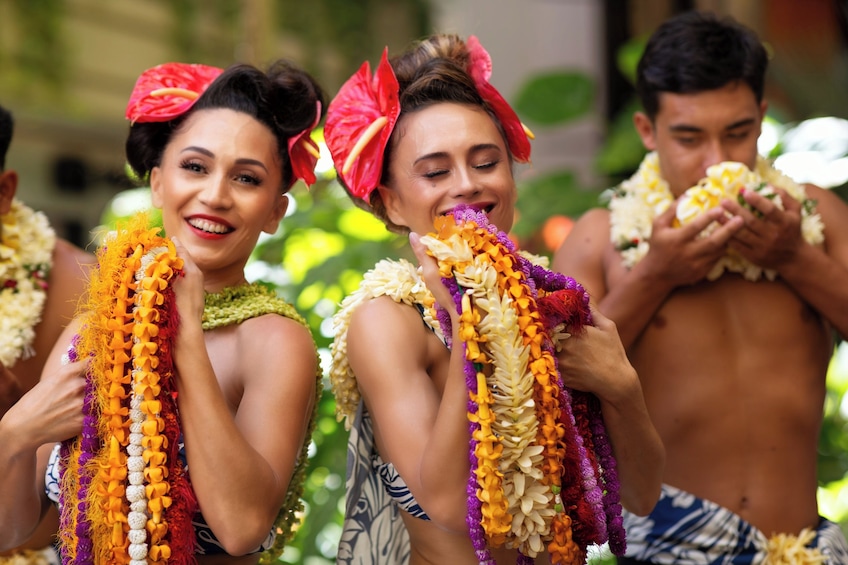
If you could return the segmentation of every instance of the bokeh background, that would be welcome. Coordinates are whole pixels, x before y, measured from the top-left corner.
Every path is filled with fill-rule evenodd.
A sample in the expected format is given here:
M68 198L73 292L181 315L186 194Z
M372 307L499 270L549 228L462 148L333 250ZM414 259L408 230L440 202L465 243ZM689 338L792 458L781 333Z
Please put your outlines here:
M526 249L550 255L567 234L575 217L598 202L599 193L634 171L644 153L630 122L636 108L631 77L646 37L667 15L696 8L731 15L760 33L772 53L766 95L771 105L759 149L797 179L847 194L848 163L848 2L841 0L279 0L0 0L0 103L15 113L18 125L6 165L20 172L19 198L47 214L62 237L93 250L100 228L149 204L147 192L128 179L122 150L128 126L123 117L126 101L138 74L161 62L180 61L225 66L238 61L263 65L284 56L312 71L331 95L366 59L375 64L384 46L396 53L433 30L477 35L494 59L494 83L535 133L532 165L518 168L519 214L513 233ZM371 217L352 206L340 188L325 153L316 187L295 186L289 213L277 234L262 239L248 268L250 278L274 286L308 318L326 364L332 333L331 318L342 298L357 286L362 274L380 258L403 256L404 244ZM339 536L343 496L346 432L335 419L332 397L325 393L310 460L305 521L282 561L312 565L332 563ZM836 335L820 444L820 503L823 514L848 528L848 399L848 349ZM615 563L601 553L592 562Z

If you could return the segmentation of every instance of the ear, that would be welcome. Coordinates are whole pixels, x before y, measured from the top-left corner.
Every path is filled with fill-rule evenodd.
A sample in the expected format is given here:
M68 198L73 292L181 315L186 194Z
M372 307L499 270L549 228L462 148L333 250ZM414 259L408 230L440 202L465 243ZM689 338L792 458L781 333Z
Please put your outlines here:
M395 226L408 226L408 224L404 218L400 210L400 203L396 192L392 189L383 185L378 185L376 189L379 193L388 218Z
M159 166L152 168L149 174L149 181L151 193L151 201L154 207L158 209L161 209L163 205L163 191L161 174L161 170Z
M281 221L285 215L291 197L287 194L282 194L275 205L271 216L263 227L262 231L269 234L273 235L277 230Z
M633 117L634 126L641 139L644 146L647 150L652 151L656 149L655 129L652 120L643 112L636 112Z
M8 170L0 173L0 215L4 215L10 213L12 202L16 194L19 178L15 170Z

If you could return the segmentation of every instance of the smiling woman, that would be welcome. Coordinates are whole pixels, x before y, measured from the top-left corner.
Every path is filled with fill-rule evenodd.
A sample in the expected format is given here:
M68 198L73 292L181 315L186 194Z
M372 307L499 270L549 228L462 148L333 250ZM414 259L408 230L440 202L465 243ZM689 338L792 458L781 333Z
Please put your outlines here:
M420 265L384 260L366 274L360 288L345 300L336 318L331 377L339 418L350 428L346 516L338 554L338 563L487 564L532 562L534 558L559 563L582 563L589 544L609 541L617 553L623 549L619 501L637 512L647 512L656 500L664 451L647 416L637 376L627 361L613 324L599 314L592 325L587 298L577 283L530 261L515 249L507 234L513 223L516 199L513 162L529 162L531 144L519 118L489 82L492 61L475 37L434 35L391 61L385 52L373 78L367 62L342 88L329 107L325 135L341 181L357 205L373 212L390 230L408 234ZM542 301L553 308L544 320Z
M86 308L57 342L40 383L0 420L0 437L11 455L0 463L0 522L16 526L0 533L0 547L13 545L34 527L47 498L60 504L63 561L70 563L110 562L115 563L254 563L276 559L291 536L301 502L306 456L321 382L314 342L302 318L286 303L262 286L246 284L244 267L262 231L273 233L286 211L286 192L297 179L314 182L315 155L308 135L321 115L323 92L310 76L292 65L281 61L266 72L244 64L224 70L198 65L168 64L148 70L138 80L126 112L132 124L127 142L127 159L139 178L149 179L153 204L161 209L166 238L139 218L120 227L98 252L99 263Z

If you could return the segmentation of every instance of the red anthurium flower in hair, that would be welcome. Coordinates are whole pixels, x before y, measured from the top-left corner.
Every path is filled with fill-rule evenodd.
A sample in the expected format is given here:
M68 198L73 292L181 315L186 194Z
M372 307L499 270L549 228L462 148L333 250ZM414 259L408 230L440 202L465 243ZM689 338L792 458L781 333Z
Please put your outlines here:
M198 64L166 63L147 70L138 78L126 109L126 116L132 123L159 122L168 121L181 115L189 109L212 82L222 73L224 69Z
M321 103L319 100L316 104L316 114L312 125L288 140L288 150L294 176L294 180L302 179L308 187L316 182L316 176L314 170L317 162L320 156L320 150L317 144L310 136L313 129L318 125L321 115Z
M388 50L385 49L373 78L367 60L360 68L341 88L329 106L325 126L325 138L338 172L345 184L354 196L367 201L379 182L383 166L384 151L399 115L398 83L395 74L388 61Z
M501 123L505 133L510 150L515 160L522 163L530 161L531 148L528 137L533 137L521 122L513 109L489 81L492 73L492 64L491 57L481 44L476 36L468 36L466 43L470 57L468 71L474 82L480 95L489 105Z

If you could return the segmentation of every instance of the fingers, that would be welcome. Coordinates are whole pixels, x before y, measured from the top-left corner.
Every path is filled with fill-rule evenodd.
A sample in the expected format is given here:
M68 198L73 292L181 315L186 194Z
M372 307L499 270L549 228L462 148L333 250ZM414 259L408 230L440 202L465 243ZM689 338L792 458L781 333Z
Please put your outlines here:
M676 210L678 201L675 200L666 210L655 218L655 225L658 227L671 227L676 216Z
M426 247L420 240L420 235L414 232L410 232L408 236L412 249L415 255L418 260L419 264L423 263L426 259L427 255L426 251Z

